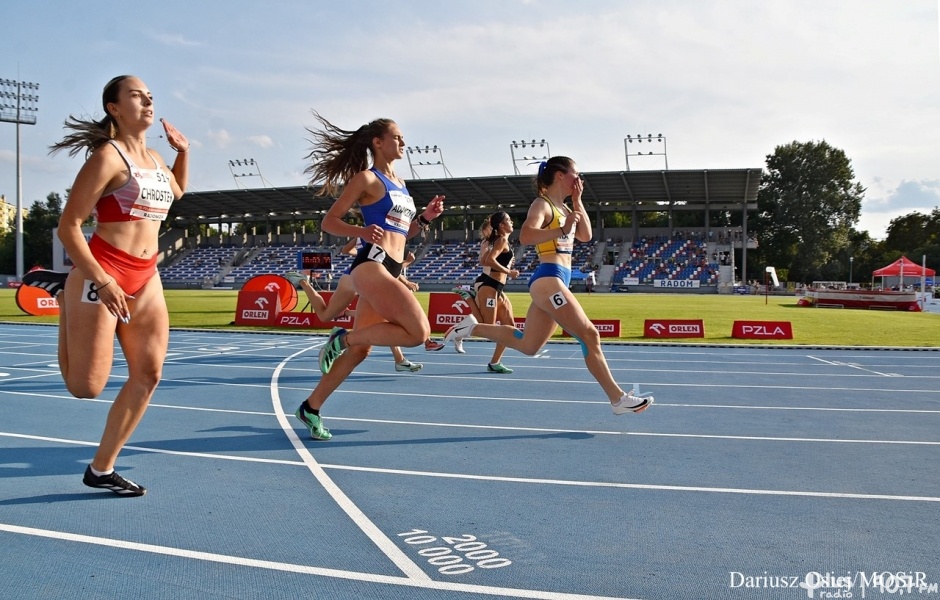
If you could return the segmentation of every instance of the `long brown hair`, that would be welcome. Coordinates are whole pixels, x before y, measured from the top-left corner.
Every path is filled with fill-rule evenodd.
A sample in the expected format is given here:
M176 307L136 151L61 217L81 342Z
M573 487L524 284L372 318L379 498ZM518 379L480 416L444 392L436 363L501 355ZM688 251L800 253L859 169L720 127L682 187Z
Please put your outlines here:
M500 226L502 222L508 214L504 211L495 211L490 217L488 222L489 222L491 229L490 235L488 236L487 240L492 247L500 236L501 238Z
M121 83L125 80L134 76L128 75L121 75L110 80L103 89L102 96L102 105L105 115L101 120L83 119L71 115L64 121L64 127L73 132L68 134L60 141L50 146L49 154L54 154L61 150L69 149L69 156L74 156L84 149L87 155L105 143L114 138L117 133L117 123L108 111L107 105L118 101Z
M316 193L321 196L337 195L341 187L358 172L368 169L374 160L372 139L384 136L394 121L384 118L374 120L353 131L344 130L332 124L315 111L311 111L320 123L323 129L306 129L313 136L311 150L305 157L313 162L303 171L310 176L310 186L323 185Z

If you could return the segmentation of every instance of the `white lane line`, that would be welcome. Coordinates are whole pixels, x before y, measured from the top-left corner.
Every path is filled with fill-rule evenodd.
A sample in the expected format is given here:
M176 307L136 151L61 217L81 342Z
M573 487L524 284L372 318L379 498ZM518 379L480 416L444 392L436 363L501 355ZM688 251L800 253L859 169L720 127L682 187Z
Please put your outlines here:
M753 441L835 443L906 445L940 446L940 441L896 440L875 440L832 438L815 438L731 435L677 433L594 430L581 430L527 427L484 425L476 425L461 423L420 422L412 421L354 418L337 417L331 416L330 420L429 427L441 427L545 433L575 433L601 435L614 435L648 437L736 440Z
M824 498L933 502L940 502L940 497L922 496L905 496L874 494L827 492L788 490L774 490L739 488L724 488L630 483L598 482L494 476L442 473L351 466L323 465L331 469L416 476L489 481L549 485L604 488L696 492L772 496L796 496Z
M903 377L905 376L895 373L886 373L865 368L855 363L851 363L840 361L829 361L808 354L808 358L833 366L847 367L868 373L886 377Z
M588 488L601 488L712 493L726 493L769 496L801 496L805 497L902 501L940 502L940 497L926 496L902 496L875 494L814 491L732 488L615 482L604 482L577 480L564 480L540 478L507 477L503 476L408 470L333 464L320 464L323 470L338 470L401 475L469 480L583 487ZM249 457L235 455L166 450L127 445L126 449L147 453L243 462L273 464L289 466L308 466L303 461ZM96 447L98 442L82 441L0 432L0 437L10 437L40 441Z
M347 514L352 520L387 557L411 580L422 581L431 581L430 577L400 549L376 526L328 476L297 435L283 411L278 389L278 380L281 370L295 357L307 351L303 349L285 358L279 363L272 376L270 388L272 403L276 418L285 434L309 470L332 498Z
M691 408L720 409L772 410L799 411L834 412L883 413L895 413L936 414L940 413L940 409L902 409L860 408L844 407L846 408L828 407L771 406L747 405L694 404L672 403L663 403L657 402L654 404L658 407L664 406L668 407Z
M616 600L611 597L498 587L414 579L410 578L308 566L183 549L165 546L141 543L0 523L0 531L18 534L108 547L231 565L241 566L379 584L394 585L404 587L469 593L516 598L528 598L540 600Z
M851 407L779 406L674 403L656 401L656 407L707 409L764 410L864 413L940 414L940 409L859 408ZM503 397L464 395L420 394L411 392L403 393L387 391L351 390L336 390L335 395L344 394L352 396L375 395L414 398L428 398L450 400L476 400L492 402L521 402L567 404L596 404L603 405L607 401L511 397ZM68 394L58 394L12 391L0 388L0 396L5 395L34 397L46 399L61 399L86 402L113 403L112 399L97 399L76 398ZM231 412L237 414L254 414L271 416L269 412L221 409L193 406L185 406L151 402L148 407L155 408L216 412ZM269 388L269 385L163 379L164 382L170 381L195 385L224 386L250 388ZM308 391L309 388L295 388L281 385L284 389Z
M816 438L777 436L755 436L688 433L640 432L609 430L587 430L509 426L482 424L431 422L331 416L330 420L370 423L430 427L436 427L548 433L575 433L584 434L676 438L752 441L867 444L878 445L905 445L940 446L940 441L875 439L871 440L848 438ZM168 405L153 403L149 408L157 408L264 416L271 416L267 412ZM860 412L882 410L880 409L803 409L808 410L847 410ZM111 404L112 400L94 399L80 399L84 401ZM275 406L274 417L282 418L284 413L279 406ZM37 395L45 399L46 395L14 392L10 395ZM938 411L921 411L895 411L895 412L934 413ZM0 432L0 436L14 436L18 434ZM736 405L722 408L743 408ZM752 407L756 409L766 409L766 407ZM281 427L288 423L285 418ZM587 403L598 403L591 401L580 401ZM690 405L698 409L700 405ZM788 410L785 406L779 410Z

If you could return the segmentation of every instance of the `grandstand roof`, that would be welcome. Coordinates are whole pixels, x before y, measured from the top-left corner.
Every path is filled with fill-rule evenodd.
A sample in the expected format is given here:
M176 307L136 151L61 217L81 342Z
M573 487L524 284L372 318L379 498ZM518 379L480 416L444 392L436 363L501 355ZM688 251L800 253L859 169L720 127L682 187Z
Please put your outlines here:
M742 209L755 210L758 189L762 170L758 168L739 169L636 171L582 173L585 183L584 199L588 208L596 208L602 211L661 211L665 210ZM296 220L319 219L332 203L334 198L314 196L313 190L305 186L283 188L238 189L188 193L171 207L170 217L180 222L236 222L272 220ZM496 207L527 206L534 196L532 175L405 180L417 206L423 206L436 195L445 194L447 209L476 214L492 212Z

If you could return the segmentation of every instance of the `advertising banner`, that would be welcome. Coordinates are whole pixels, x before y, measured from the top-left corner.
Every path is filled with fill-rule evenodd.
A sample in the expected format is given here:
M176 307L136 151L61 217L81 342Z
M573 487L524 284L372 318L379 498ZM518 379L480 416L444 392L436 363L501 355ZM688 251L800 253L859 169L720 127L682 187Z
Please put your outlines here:
M704 327L703 320L646 319L644 326L644 337L651 338L704 338Z
M733 325L732 337L739 339L793 339L792 326L790 322L776 321L735 321Z

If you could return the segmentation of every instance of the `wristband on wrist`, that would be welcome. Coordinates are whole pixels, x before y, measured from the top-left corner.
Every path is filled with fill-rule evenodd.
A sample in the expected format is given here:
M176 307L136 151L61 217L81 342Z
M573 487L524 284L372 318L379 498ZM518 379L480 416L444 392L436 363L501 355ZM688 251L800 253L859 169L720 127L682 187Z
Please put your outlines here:
M431 223L431 221L425 218L423 214L420 214L418 218L419 223L425 226L429 226Z

